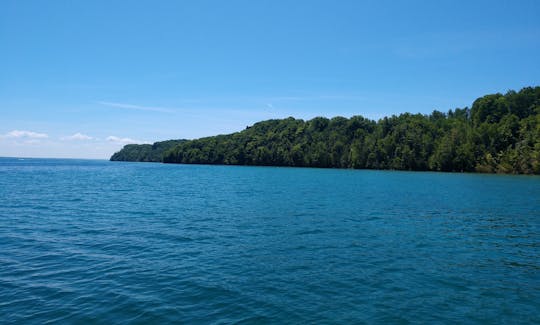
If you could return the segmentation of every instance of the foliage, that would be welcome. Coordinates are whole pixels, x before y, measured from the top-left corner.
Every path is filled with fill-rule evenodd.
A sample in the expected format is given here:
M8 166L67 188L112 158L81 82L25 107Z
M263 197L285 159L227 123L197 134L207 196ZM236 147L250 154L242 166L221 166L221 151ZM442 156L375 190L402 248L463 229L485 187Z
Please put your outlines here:
M470 108L451 110L447 113L436 111L428 115L406 113L381 119L377 122L360 116L327 118L319 117L306 121L290 117L286 119L263 121L236 133L180 142L163 153L163 161L167 163L249 165L293 166L306 167L386 169L427 171L484 172L540 174L540 87L527 87L518 92L510 91L505 94L487 95L476 100ZM123 150L136 154L136 148L126 146ZM146 147L138 147L142 155L146 155Z
M115 153L110 159L112 161L125 161L148 162L162 162L163 153L167 150L182 142L187 140L168 140L166 141L156 142L152 145L148 144L129 144L124 146L120 151Z

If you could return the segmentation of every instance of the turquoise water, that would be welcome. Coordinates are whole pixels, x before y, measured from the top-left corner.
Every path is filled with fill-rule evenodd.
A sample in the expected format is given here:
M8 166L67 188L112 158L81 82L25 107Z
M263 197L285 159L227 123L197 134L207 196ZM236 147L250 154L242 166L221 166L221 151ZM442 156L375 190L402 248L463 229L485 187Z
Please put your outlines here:
M13 159L4 158L0 162L0 322L117 323L287 323L540 323L540 177L287 168L178 165L75 160Z

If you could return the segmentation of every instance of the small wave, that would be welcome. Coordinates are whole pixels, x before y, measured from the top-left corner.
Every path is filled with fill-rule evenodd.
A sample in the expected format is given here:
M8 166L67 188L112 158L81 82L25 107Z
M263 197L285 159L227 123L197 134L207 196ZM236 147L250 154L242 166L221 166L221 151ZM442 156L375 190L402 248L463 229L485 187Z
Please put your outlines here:
M324 233L324 231L319 229L314 229L312 230L307 230L296 232L295 235L307 235L320 234Z

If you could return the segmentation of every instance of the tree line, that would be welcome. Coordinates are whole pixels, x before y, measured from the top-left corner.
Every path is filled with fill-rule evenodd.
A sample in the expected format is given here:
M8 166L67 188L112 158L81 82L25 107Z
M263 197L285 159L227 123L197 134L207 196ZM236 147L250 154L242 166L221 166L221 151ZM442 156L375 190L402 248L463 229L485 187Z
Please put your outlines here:
M156 142L153 144L129 144L124 146L122 150L112 155L110 159L112 161L125 161L148 162L162 162L163 158L164 152L170 149L176 145L187 140L168 140L166 141Z
M458 108L447 112L433 111L430 115L405 113L398 116L387 117L374 121L361 116L325 118L317 117L307 121L291 118L269 120L257 123L239 132L179 142L164 150L159 160L168 163L283 166L305 167L439 171L540 174L540 87L527 87L518 92L509 91L505 94L490 94L475 100L471 108Z

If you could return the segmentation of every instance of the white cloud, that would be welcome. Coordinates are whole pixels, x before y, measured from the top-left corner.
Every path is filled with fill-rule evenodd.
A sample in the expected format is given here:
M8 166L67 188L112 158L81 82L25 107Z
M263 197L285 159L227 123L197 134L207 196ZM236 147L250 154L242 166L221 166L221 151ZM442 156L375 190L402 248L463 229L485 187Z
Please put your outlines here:
M80 141L93 140L94 138L90 136L78 132L74 134L73 135L60 138L61 140L76 141Z
M40 133L31 131L21 130L14 130L2 136L0 136L0 138L16 138L37 139L41 139L48 138L48 135L44 133Z
M23 144L30 145L36 144L40 144L42 142L38 139L28 139L23 142Z
M150 142L149 142L138 140L133 139L125 137L123 138L115 136L110 136L106 138L107 141L119 144L150 144Z
M157 107L143 106L130 104L113 102L99 101L98 104L111 107L126 109L136 110L157 112L170 113L174 112L174 110L169 108Z

